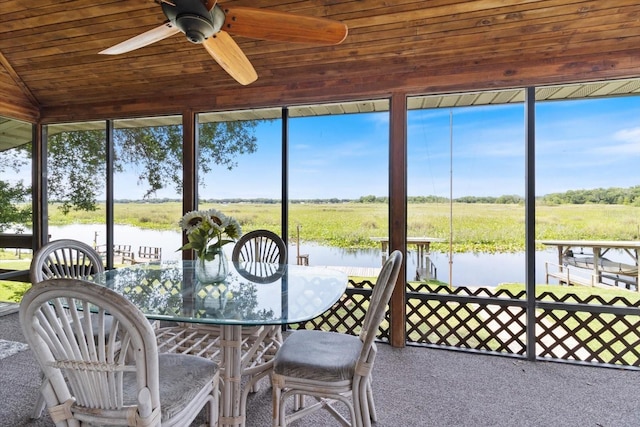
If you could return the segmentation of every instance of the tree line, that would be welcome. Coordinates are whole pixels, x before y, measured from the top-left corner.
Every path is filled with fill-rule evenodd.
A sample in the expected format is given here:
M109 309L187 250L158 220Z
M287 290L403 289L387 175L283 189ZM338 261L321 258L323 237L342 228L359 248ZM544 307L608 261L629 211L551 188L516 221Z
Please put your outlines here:
M614 187L574 190L570 190L560 193L552 193L536 197L536 201L541 204L548 205L575 204L596 204L640 206L640 185L627 188ZM498 197L484 196L465 196L453 199L455 203L502 204L524 204L525 198L518 195L503 195ZM407 199L408 203L449 203L450 199L446 197L434 196L409 196ZM388 203L388 197L380 197L370 195L360 197L356 202L365 203Z
M640 185L627 188L619 188L615 187L590 189L586 190L570 190L563 193L552 193L541 197L540 201L548 205L571 204L596 204L640 206Z
M616 187L576 190L571 190L561 193L552 193L537 197L536 201L541 204L548 205L573 204L599 204L640 206L640 185L627 188L620 188ZM389 202L389 198L385 196L366 195L356 199L342 198L334 198L292 199L288 201L293 204L299 204L303 203L314 204L359 203L378 203L385 204ZM481 204L524 204L524 197L517 195L503 195L499 196L465 196L452 199L456 203ZM216 199L212 198L200 201L205 203L228 204L244 203L257 204L281 204L281 199L263 198L232 198ZM450 199L446 197L429 195L430 196L407 196L407 203L449 203ZM151 203L182 202L180 199L171 199L164 198L144 200ZM139 200L115 200L119 203L139 203Z

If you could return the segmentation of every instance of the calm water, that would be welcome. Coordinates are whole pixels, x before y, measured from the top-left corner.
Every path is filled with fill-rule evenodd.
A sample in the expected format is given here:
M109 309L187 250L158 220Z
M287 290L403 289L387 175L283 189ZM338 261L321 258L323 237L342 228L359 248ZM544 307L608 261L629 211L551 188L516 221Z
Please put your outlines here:
M525 282L525 253L480 254L468 253L454 254L451 261L447 253L432 252L430 258L436 269L438 279L448 283L451 270L454 285L474 286L478 285L493 286L506 282ZM381 266L381 251L376 249L360 250L349 250L306 243L301 243L300 253L309 255L310 265L377 267ZM181 258L181 252L176 250L181 246L181 233L174 231L159 231L142 229L130 226L116 225L114 229L115 244L130 244L136 253L140 245L158 247L162 247L162 258L166 260L177 260ZM105 243L105 231L100 225L75 224L67 226L50 227L51 239L73 238L91 245ZM536 252L536 283L545 283L545 262L557 263L557 253L555 247L547 251ZM416 252L410 246L407 261L407 279L414 279L417 262ZM295 262L297 247L289 245L290 261ZM616 254L608 254L608 258L615 258ZM224 247L230 251L231 245Z

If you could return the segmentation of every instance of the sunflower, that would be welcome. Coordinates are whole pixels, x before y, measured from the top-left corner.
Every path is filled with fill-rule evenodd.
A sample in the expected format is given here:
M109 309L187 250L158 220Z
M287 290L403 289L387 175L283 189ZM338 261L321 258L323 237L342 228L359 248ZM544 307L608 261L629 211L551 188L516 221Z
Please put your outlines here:
M201 212L197 211L191 211L184 215L180 221L179 224L182 229L184 229L187 234L190 234L195 231L199 229L201 225L206 219Z
M184 250L191 249L195 250L199 258L213 259L220 251L223 245L233 242L241 236L241 228L239 222L233 218L227 216L221 212L215 209L211 209L204 211L192 211L185 214L179 222L180 227L184 230L188 238L188 242L178 250Z

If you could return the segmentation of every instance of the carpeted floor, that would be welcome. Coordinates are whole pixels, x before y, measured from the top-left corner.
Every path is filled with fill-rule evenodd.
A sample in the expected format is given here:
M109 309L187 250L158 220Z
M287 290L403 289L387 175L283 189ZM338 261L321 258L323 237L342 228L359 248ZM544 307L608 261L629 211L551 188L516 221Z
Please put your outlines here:
M377 427L503 426L508 427L528 426L623 427L640 426L640 406L636 400L640 387L640 372L617 369L598 368L546 362L529 362L508 358L411 347L399 349L379 344L379 354L374 370L374 391L379 419ZM54 426L47 414L35 422L29 418L40 382L39 371L30 350L8 354L0 360L0 427L31 426ZM258 392L250 396L248 404L247 427L267 427L271 425L271 390L264 380ZM18 324L17 313L0 316L0 339L19 343L24 341ZM292 426L339 426L337 422L323 412L292 424Z

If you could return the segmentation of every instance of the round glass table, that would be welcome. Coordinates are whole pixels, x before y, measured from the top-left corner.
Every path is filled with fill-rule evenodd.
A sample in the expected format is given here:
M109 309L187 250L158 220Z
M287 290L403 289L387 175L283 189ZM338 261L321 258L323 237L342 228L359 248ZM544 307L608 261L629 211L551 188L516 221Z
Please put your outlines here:
M219 422L220 426L241 426L245 424L247 395L257 381L269 372L271 359L281 344L281 325L306 321L315 318L330 308L344 293L348 280L345 273L327 268L292 265L257 263L229 263L229 274L224 281L216 283L201 283L196 278L194 261L168 261L159 263L138 264L108 271L95 276L93 280L116 291L134 303L149 319L165 321L157 331L159 351L181 352L207 357L218 361L222 371L221 408ZM242 387L242 375L250 375L250 380Z

